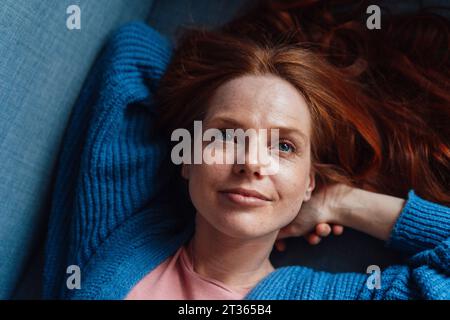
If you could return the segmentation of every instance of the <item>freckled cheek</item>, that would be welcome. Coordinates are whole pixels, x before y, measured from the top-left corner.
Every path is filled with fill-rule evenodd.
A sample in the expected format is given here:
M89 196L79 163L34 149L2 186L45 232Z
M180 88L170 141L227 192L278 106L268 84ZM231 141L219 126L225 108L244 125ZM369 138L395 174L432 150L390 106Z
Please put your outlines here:
M220 164L206 164L205 163L198 165L193 165L191 173L192 171L191 177L196 188L207 190L214 190L218 188L223 187L226 183L227 178L232 170L230 165Z
M274 177L274 185L275 185L281 200L286 203L293 203L297 204L302 197L302 194L305 192L306 184L309 172L309 168L303 167L298 168L296 167L286 167L280 166L280 170L278 172Z
M214 210L214 206L216 205L218 195L217 192L227 186L227 178L231 169L226 165L208 165L203 163L203 164L192 166L192 169L189 182L189 193L192 201L197 210L207 212L210 210Z

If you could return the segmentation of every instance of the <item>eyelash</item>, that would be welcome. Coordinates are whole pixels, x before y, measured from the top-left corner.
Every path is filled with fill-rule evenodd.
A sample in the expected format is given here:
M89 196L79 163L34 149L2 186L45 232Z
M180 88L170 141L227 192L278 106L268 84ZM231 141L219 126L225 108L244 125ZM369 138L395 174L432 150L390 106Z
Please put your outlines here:
M289 141L287 140L283 140L279 142L279 145L284 144L288 145L292 150L290 153L294 153L296 152L296 148L295 148L294 144L293 144ZM288 152L282 151L283 153L287 153Z
M222 139L225 134L226 136L226 129L219 129L219 131L223 134L222 137ZM228 141L225 139L227 138L223 139L223 141Z
M294 144L287 140L281 140L279 143L279 145L284 144L288 145L291 149L291 152L292 154L296 152L296 148ZM226 129L219 129L219 131L225 135L226 133ZM286 151L281 151L284 153L289 153ZM226 139L225 137L224 142ZM235 140L234 142L236 142Z

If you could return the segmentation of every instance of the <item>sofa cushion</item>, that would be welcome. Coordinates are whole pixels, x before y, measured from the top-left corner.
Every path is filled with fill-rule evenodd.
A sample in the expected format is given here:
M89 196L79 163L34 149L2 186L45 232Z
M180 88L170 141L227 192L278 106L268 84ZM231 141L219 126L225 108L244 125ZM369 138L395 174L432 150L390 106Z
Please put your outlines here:
M146 19L152 5L152 0L69 0L51 0L41 1L19 0L2 0L0 10L0 193L0 298L9 298L32 252L43 238L46 229L45 222L48 212L48 201L54 165L57 158L60 142L73 105L91 65L110 32L127 21ZM74 4L81 8L81 30L69 30L66 25L66 19L70 16L66 12L67 7Z
M148 18L148 23L157 30L175 40L180 27L187 26L217 26L226 22L241 10L255 2L255 0L176 0L168 1L156 0Z

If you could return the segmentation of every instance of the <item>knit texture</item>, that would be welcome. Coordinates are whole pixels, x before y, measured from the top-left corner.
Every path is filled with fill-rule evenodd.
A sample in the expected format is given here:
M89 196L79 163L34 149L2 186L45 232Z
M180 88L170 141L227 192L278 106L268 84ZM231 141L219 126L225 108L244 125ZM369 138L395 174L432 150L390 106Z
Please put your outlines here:
M120 28L113 36L97 60L76 103L63 141L52 198L52 209L48 226L44 275L44 297L66 299L122 299L148 273L170 256L193 236L194 229L194 209L186 197L175 197L177 188L172 183L175 172L170 163L169 143L151 130L155 119L154 91L171 58L172 43L149 26L136 22ZM450 299L450 208L421 199L411 190L402 212L386 244L410 255L407 264L389 267L381 272L381 289L369 289L367 285L368 274L349 273L333 274L298 266L282 267L269 274L248 294L247 299L409 299L413 298ZM67 289L66 281L69 275L65 272L69 265L78 265L81 271L81 289Z

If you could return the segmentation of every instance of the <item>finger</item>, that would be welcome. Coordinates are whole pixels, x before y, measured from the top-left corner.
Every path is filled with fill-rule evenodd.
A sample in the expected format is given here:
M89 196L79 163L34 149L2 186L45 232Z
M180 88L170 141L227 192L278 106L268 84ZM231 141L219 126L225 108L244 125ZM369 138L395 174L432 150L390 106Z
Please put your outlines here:
M332 231L334 235L338 236L342 234L344 230L344 227L341 225L333 225L332 227Z
M317 245L321 240L321 238L317 235L314 233L312 233L307 236L307 241L312 245Z
M331 230L331 228L329 224L325 223L319 223L318 225L317 223L315 230L317 235L321 237L326 237L330 234Z
M285 227L281 229L280 230L277 236L277 240L283 239L288 237L292 236L292 233L290 227Z
M284 240L278 240L275 242L275 246L277 250L281 252L285 251L286 247L286 244Z

